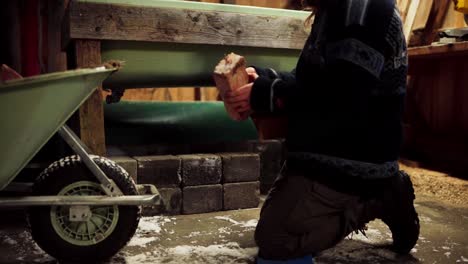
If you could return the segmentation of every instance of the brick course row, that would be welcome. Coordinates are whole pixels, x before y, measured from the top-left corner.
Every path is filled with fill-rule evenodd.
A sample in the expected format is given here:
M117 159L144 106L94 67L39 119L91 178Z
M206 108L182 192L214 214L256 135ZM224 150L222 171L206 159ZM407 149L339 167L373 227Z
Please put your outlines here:
M171 144L163 144L139 146L109 146L109 152L120 155L123 153L128 156L142 155L167 155L165 154L180 155L190 153L215 153L238 152L258 153L260 160L260 188L262 194L266 194L269 190L280 171L285 159L285 149L283 140L252 140L250 141L213 143L209 144L181 144L177 145ZM228 176L223 176L226 180ZM224 165L223 170L227 167ZM227 175L226 172L222 172Z
M260 158L258 154L248 153L223 153L218 155L209 154L187 155L143 156L131 158L127 157L117 157L111 158L128 171L134 180L142 184L153 184L158 188L163 202L158 206L144 209L144 215L168 214L173 215L182 213L187 214L204 213L223 210L229 210L258 207L259 201Z
M147 156L130 158L118 157L113 159L118 163L132 175L138 175L138 183L153 184L159 187L169 187L167 188L217 184L241 182L258 181L260 176L260 158L258 154L246 153L224 153L219 155L205 154L172 156L174 155L156 156Z

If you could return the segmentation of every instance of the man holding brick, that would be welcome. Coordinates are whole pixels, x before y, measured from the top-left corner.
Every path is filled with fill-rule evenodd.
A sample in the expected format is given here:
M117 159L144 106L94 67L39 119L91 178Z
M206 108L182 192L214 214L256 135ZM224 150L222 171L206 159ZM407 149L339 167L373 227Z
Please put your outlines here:
M399 148L402 140L401 119L406 86L407 62L406 44L402 29L402 23L393 0L312 0L304 2L316 12L312 33L306 43L295 70L291 73L281 73L274 70L255 67L246 69L252 82L224 95L224 102L241 116L246 112L277 114L282 113L288 116L288 133L286 140L289 153L286 165L274 185L262 209L255 236L259 249L258 263L311 263L314 254L334 246L352 232L365 229L366 223L377 218L381 219L391 228L393 239L393 249L399 253L406 254L414 247L419 235L419 220L413 204L415 196L410 178L398 167Z

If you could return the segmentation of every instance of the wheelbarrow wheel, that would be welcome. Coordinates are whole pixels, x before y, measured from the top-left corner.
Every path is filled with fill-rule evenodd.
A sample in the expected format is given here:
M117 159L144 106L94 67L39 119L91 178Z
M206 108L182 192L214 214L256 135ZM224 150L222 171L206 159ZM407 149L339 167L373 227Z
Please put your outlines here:
M70 221L70 206L56 206L34 207L29 210L28 218L33 239L47 253L59 260L82 263L100 261L108 259L114 255L129 242L135 233L140 219L141 208L136 206L90 206L91 216L79 221ZM103 191L95 176L86 167L79 156L67 157L55 162L42 172L34 185L33 189L34 195L104 195ZM112 179L125 195L138 195L135 183L126 171L112 161L103 157L93 156L95 162L108 177Z

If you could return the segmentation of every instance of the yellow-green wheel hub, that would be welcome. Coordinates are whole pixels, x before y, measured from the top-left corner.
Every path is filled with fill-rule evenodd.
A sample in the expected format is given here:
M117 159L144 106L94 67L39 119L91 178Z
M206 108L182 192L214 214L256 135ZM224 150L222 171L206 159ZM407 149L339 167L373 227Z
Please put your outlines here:
M81 246L89 246L97 244L107 238L114 230L118 222L119 216L119 210L117 205L111 206L98 206L100 207L89 206L92 213L88 221L70 221L70 206L52 206L50 213L51 222L54 229L59 236L66 241L74 245ZM89 181L79 181L64 187L57 195L103 195L105 194L98 183Z

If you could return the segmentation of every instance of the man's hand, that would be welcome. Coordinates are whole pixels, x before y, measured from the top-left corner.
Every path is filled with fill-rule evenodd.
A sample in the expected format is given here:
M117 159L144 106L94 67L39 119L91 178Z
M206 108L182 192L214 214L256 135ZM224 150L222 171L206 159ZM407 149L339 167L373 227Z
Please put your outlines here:
M224 99L225 104L229 106L232 110L233 109L242 116L246 112L250 113L251 111L250 101L250 97L253 85L253 83L248 83L250 84L245 85L234 91L229 91L225 94Z
M228 109L232 109L240 116L240 120L244 120L248 118L252 111L250 103L250 97L253 85L253 83L259 76L256 71L253 67L245 68L249 78L250 83L243 86L233 91L228 91L224 96L224 102Z
M259 76L256 71L255 68L252 67L248 67L247 69L246 67L246 71L249 77L249 82L254 82Z

